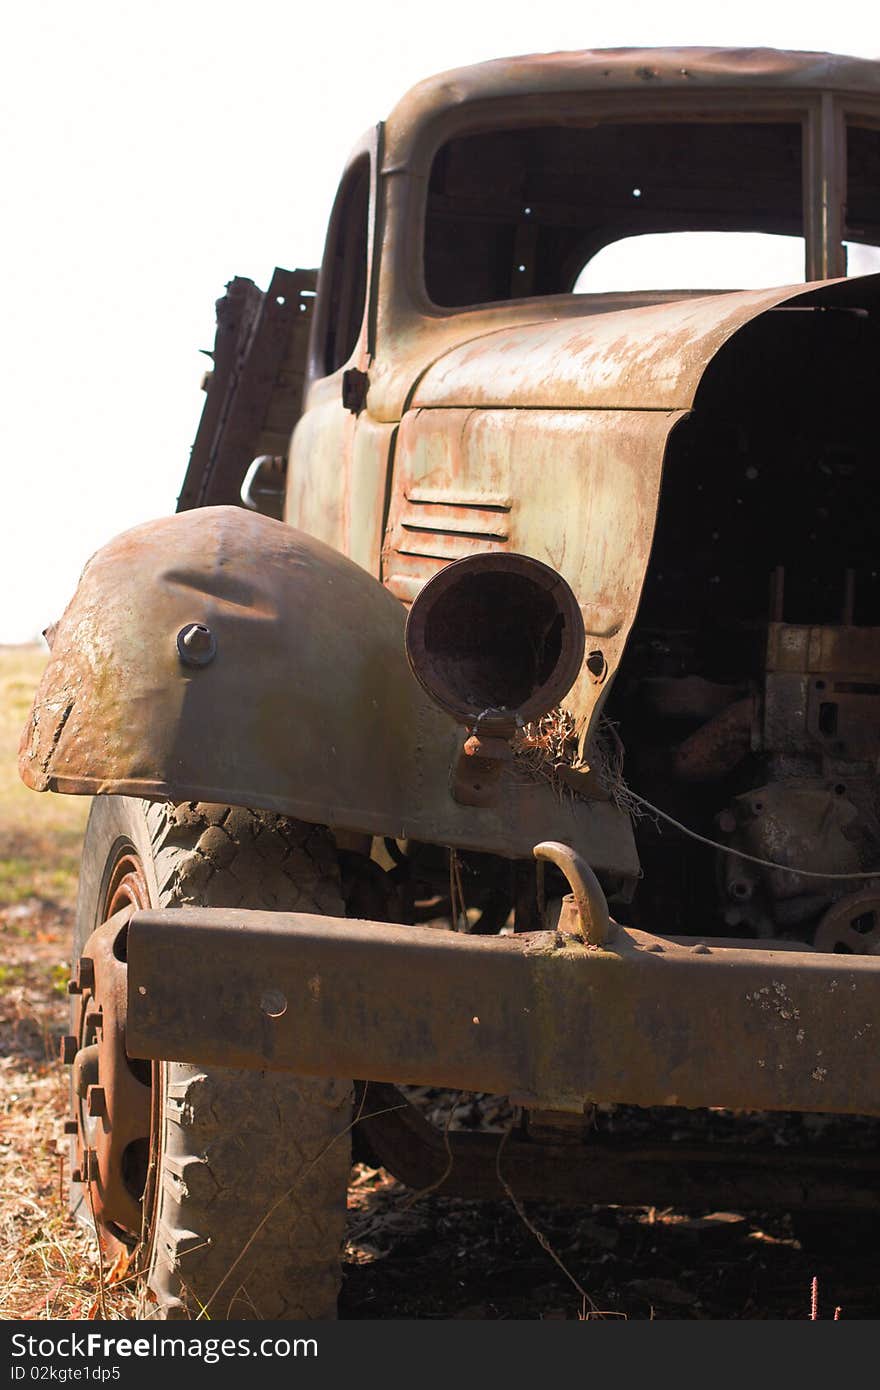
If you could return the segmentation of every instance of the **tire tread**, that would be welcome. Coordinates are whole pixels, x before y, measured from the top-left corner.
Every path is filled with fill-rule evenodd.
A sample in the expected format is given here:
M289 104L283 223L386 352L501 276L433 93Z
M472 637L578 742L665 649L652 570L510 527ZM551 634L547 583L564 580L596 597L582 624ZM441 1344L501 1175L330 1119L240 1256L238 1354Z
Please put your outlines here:
M147 1278L156 1316L171 1318L325 1319L335 1317L350 1160L351 1082L295 1078L286 1073L235 1070L164 1062L160 1171ZM268 812L199 803L128 803L121 817L143 816L152 850L159 907L194 906L281 909L344 915L335 845L327 831Z

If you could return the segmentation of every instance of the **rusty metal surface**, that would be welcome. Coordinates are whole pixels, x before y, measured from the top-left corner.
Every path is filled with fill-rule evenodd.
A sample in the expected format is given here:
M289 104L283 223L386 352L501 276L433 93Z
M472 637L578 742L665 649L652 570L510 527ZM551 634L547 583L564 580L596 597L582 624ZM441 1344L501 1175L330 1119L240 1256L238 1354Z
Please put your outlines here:
M876 1032L880 993L880 964L873 957L687 945L619 927L605 949L589 948L548 932L488 938L424 928L275 913L179 910L136 914L128 931L129 1047L137 1056L201 1058L223 1066L289 1068L302 1074L344 1074L507 1094L518 1104L579 1111L585 1101L598 1099L636 1104L880 1113ZM179 979L190 981L188 1008L180 1008Z
M448 561L483 551L515 551L533 556L556 569L572 588L580 606L587 638L586 653L601 652L608 675L598 684L585 663L566 702L582 729L605 699L634 620L649 558L667 439L681 414L661 411L475 410L411 410L400 425L394 464L394 483L383 569L384 583L395 596L411 603L427 579L440 572Z
M151 1094L148 1065L145 1076L133 1067L126 1055L126 966L117 942L126 929L134 900L148 901L145 891L130 896L127 905L96 929L86 945L70 990L75 997L75 1054L65 1059L72 1063L77 1133L74 1143L74 1181L91 1187L89 1204L102 1228L104 1239L117 1246L134 1243L140 1236L142 1220L140 1198L146 1174L151 1121ZM126 894L117 892L117 902L125 901Z
M872 307L880 295L880 275L809 288L736 293L495 331L442 355L418 385L398 433L382 574L389 590L407 603L451 560L486 550L514 550L548 562L569 582L581 604L589 650L601 650L610 677L598 686L584 668L568 703L583 729L606 698L635 616L649 558L664 460L671 432L692 408L699 410L699 388L705 372L740 330L783 303L797 315L806 307Z
M306 353L316 280L316 271L275 269L269 288L264 294L249 280L239 277L229 283L227 295L217 303L217 327L211 369L204 380L207 395L178 504L178 511L210 505L238 503L241 484L251 460L261 454L285 456L291 434L300 412L305 377Z
M838 625L810 626L772 622L768 628L767 671L763 735L766 746L779 751L801 751L806 745L835 757L865 760L872 765L880 752L880 627L857 626L845 621Z
M805 278L810 281L846 275L847 253L844 245L847 195L846 184L846 109L830 89L821 91L818 103L809 105L804 145L804 232L807 252Z
M379 420L365 409L355 416L345 405L342 390L347 371L354 371L366 377L371 368L376 349L375 337L376 267L385 244L378 199L382 133L381 125L367 132L351 152L330 217L319 280L324 288L318 297L309 350L309 381L304 414L291 439L288 492L284 519L345 552L375 575L378 571L386 477L396 421ZM365 305L359 332L347 360L334 366L327 358L328 342L339 327L332 321L331 302L340 269L346 265L344 251L351 253L351 237L357 238L360 230L346 212L351 201L344 194L351 178L359 181L363 160L369 161L369 205L366 230ZM336 300L336 312L343 306Z
M766 311L786 307L876 306L880 293L880 274L849 281L836 281L815 285L729 292L600 314L540 322L486 334L446 353L420 378L411 402L416 407L492 407L678 411L693 407L706 366L737 332Z
M601 1203L740 1210L773 1208L833 1211L880 1209L880 1156L869 1153L818 1151L810 1147L678 1142L620 1140L589 1133L583 1143L535 1142L515 1128L504 1144L501 1167L505 1179L521 1200L559 1200L574 1204ZM366 1162L386 1168L416 1192L429 1188L445 1196L491 1200L505 1196L498 1175L499 1134L455 1132L444 1135L427 1122L396 1086L370 1082L354 1138Z
M707 367L741 329L779 306L875 305L879 279L702 296L675 294L556 296L449 312L427 303L421 279L423 185L437 144L479 121L509 126L540 107L542 119L571 118L577 96L579 112L650 120L665 112L736 121L753 118L755 105L797 121L821 110L828 90L861 92L869 106L880 96L880 70L875 63L816 54L696 49L595 52L509 59L434 77L404 98L382 129L382 173L375 193L383 253L371 290L375 331L366 409L356 420L343 410L336 378L315 381L295 441L298 475L291 479L286 517L380 572L375 527L382 493L388 501L380 575L391 592L407 604L449 561L487 551L517 550L556 567L578 595L591 648L599 651L609 676L599 685L583 671L568 702L584 738L609 692L636 613L651 545L660 478L670 431L694 405ZM813 124L804 129L813 150Z
M763 92L790 89L818 92L829 90L880 96L880 70L875 62L866 59L825 53L768 49L695 47L587 50L505 58L443 72L418 83L395 107L386 121L385 171L396 170L410 161L424 126L437 116L476 100L522 99L538 95L620 92L639 96L650 90L660 101L682 94L742 89L744 100L754 103Z
M869 873L878 866L877 821L871 809L874 790L857 777L844 783L829 769L829 776L789 776L733 797L719 820L722 841L737 850L756 857L761 865L725 855L718 869L729 906L724 918L731 928L768 938L783 930L797 933L814 942L819 950L835 950L835 943L812 933L830 902L852 890L853 883L836 875ZM811 878L798 873L798 868L809 868Z
M320 542L277 521L237 508L209 508L150 522L115 539L92 559L62 620L21 746L19 771L34 789L240 804L274 810L332 826L528 857L536 840L549 836L573 843L595 867L632 875L638 865L628 819L608 803L561 801L546 782L526 779L509 768L497 807L462 807L449 795L449 775L461 741L458 726L431 703L409 671L404 650L404 609L360 567ZM195 626L207 629L216 653L205 666L183 662L177 635Z
M357 418L342 410L340 401L331 400L307 411L295 432L288 479L285 520L343 552L373 575L379 575L384 521L383 509L389 468L397 424L377 422L365 413Z
M377 358L371 369L370 411L381 420L399 419L411 397L413 382L448 350L495 331L588 315L595 319L619 308L687 299L687 292L569 295L477 306L465 312L444 311L429 303L423 284L421 252L425 189L433 155L442 142L471 130L547 121L634 119L646 122L682 119L743 121L779 118L803 122L806 157L804 193L809 280L843 273L840 249L833 241L839 226L840 139L829 140L829 128L838 129L844 108L875 118L880 110L880 65L870 61L825 54L790 53L771 50L645 49L552 54L500 60L432 77L405 96L385 122L382 210L386 249L377 296Z
M734 769L750 751L752 727L755 715L755 701L751 696L732 703L709 719L679 745L674 754L672 769L674 777L689 782L704 782L726 775Z
M475 555L450 563L424 587L408 615L404 640L410 669L435 703L474 732L512 736L516 728L547 713L568 694L584 659L584 631L581 613L571 588L556 570L529 557L510 552Z
M452 796L460 803L474 805L493 804L503 786L502 775L506 766L512 762L514 753L509 739L500 737L481 737L472 733L464 741L456 763L451 783Z
M570 847L557 842L547 841L535 846L533 852L536 861L554 863L564 873L572 892L563 900L558 926L558 930L579 936L591 946L605 946L614 931L609 916L608 904L601 886L591 868Z
M705 368L726 341L749 321L802 291L802 286L768 290L752 290L681 299L676 302L559 319L548 314L545 320L511 328L499 328L453 348L438 358L418 382L412 397L413 407L531 408L680 411L690 409Z
M876 888L867 888L842 898L827 911L817 929L815 939L817 949L825 951L838 951L855 954L880 955L880 891Z

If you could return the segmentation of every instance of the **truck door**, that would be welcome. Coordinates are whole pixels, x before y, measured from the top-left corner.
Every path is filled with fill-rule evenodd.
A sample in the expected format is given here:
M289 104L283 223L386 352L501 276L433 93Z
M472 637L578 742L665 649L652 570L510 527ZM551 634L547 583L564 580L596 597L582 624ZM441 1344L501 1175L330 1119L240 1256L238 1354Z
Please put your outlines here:
M379 127L362 140L348 162L332 211L318 283L304 412L293 434L288 473L285 520L341 551L378 576L386 472L394 426L371 419L368 403L368 374L373 355L371 297L376 240L375 236Z

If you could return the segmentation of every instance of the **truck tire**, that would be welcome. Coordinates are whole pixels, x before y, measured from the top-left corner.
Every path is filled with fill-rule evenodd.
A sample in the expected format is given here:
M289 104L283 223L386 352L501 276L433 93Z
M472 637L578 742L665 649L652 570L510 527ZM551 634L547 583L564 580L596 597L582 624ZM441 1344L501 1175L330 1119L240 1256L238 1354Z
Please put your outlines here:
M81 1160L72 1188L72 1206L93 1215L108 1254L124 1245L145 1273L154 1316L173 1318L325 1319L335 1317L350 1162L351 1082L175 1063L134 1063L127 1064L150 1094L142 1097L126 1075L115 1096L107 1096L105 1115L118 1116L123 1137L123 1101L133 1110L146 1101L150 1117L145 1137L128 1144L125 1153L101 1152L101 1172L94 1152L82 1163L89 1132L83 1080L73 1086L74 1118L80 1130L72 1145ZM209 804L152 803L103 795L94 800L85 838L74 941L75 963L94 929L124 907L244 907L344 915L335 847L327 831L266 812ZM101 1212L122 1181L140 1213L140 1231L118 1219L126 1211L124 1191L115 1211ZM74 1033L84 1045L82 1003L74 1000ZM181 980L181 1008L187 1008L187 981ZM107 1008L97 1038L109 1028Z

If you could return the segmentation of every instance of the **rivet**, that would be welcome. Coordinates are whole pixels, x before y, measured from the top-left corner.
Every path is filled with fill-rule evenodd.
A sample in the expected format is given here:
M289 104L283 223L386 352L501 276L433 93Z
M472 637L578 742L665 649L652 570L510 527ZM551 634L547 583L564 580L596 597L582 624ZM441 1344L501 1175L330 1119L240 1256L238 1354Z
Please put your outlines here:
M176 642L179 658L183 664L198 667L208 665L215 658L217 647L216 640L210 628L200 623L189 623L178 631Z
M276 1018L283 1016L287 1009L287 999L280 990L271 988L264 991L260 1003L261 1010L269 1017Z

